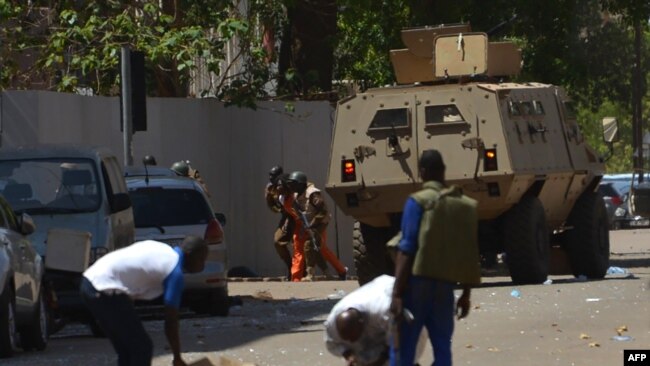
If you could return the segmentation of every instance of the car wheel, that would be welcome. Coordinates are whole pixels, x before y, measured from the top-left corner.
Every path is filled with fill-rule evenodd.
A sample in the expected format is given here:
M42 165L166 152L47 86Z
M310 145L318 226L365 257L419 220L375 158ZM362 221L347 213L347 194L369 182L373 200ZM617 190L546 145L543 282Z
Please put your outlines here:
M93 336L97 338L105 338L106 336L105 332L103 330L95 320L96 319L92 318L89 321L88 325L90 329Z
M230 305L230 300L227 294L227 290L224 288L213 289L207 296L205 296L194 301L190 306L191 310L198 314L207 314L217 316L228 316Z
M210 300L211 304L210 315L221 316L225 317L229 315L230 301L227 292L225 288L222 288L212 293Z
M24 350L31 350L35 349L40 351L45 349L47 345L49 332L48 330L49 318L46 304L44 298L43 290L41 290L38 300L31 322L25 329L21 329L21 343Z
M15 303L12 289L7 286L0 297L0 358L4 358L11 357L14 353L17 347L17 336L15 316Z

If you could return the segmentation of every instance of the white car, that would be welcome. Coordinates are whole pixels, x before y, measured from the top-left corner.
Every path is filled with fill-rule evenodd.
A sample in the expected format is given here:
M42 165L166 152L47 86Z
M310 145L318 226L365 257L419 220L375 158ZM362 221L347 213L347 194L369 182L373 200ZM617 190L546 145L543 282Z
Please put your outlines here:
M198 182L190 178L177 176L148 176L127 176L126 181L133 208L136 231L136 241L145 240L156 240L174 246L180 245L187 234L202 237L208 242L209 253L205 268L201 273L185 274L185 288L182 301L195 312L224 316L228 314L230 304L228 299L226 244L222 227L225 222L223 215L214 212L205 193Z
M48 340L48 316L43 279L44 267L42 258L36 251L29 238L36 228L29 214L22 213L17 216L0 193L0 358L11 357L19 346L25 350L42 350L46 348Z

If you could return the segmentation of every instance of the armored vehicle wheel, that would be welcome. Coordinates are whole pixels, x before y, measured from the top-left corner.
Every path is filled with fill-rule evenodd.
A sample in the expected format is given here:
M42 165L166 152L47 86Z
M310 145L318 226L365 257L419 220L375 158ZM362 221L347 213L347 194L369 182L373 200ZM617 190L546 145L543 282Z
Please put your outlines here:
M506 260L513 282L521 284L543 283L547 278L549 270L550 242L549 232L547 228L544 209L539 199L534 196L526 196L507 213L505 218L504 243L506 251Z
M584 275L590 278L604 278L609 265L609 255L610 251L609 234L607 215L603 199L598 193L586 191L578 199L568 219L568 225L574 228L565 233L564 247L567 251L573 274L577 276Z
M353 234L353 255L359 284L362 285L383 274L393 274L393 264L389 257L386 245L387 241L391 238L388 228L376 228L356 221L354 225Z

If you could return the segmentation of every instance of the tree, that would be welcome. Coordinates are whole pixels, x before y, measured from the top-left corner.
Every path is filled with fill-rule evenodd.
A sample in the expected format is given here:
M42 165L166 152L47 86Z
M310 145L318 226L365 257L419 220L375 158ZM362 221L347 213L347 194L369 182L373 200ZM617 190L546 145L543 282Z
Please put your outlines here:
M88 2L68 1L34 1L27 5L20 1L0 0L0 21L14 27L3 27L0 36L2 43L1 63L3 67L1 86L28 87L36 75L48 83L47 88L70 92L80 87L90 87L96 94L115 95L119 89L118 65L120 47L127 46L143 51L146 56L150 95L167 96L187 96L187 85L193 72L202 67L218 76L218 83L211 85L203 92L218 96L227 102L242 105L254 105L255 99L266 96L264 85L271 78L264 49L256 27L262 14L266 19L283 16L274 2L249 1L249 8L242 12L239 4L227 1L191 0L164 0L161 7L158 0L142 0L122 1L108 0ZM238 52L226 60L225 48L228 43L236 43ZM29 52L32 67L21 67L19 60ZM222 70L230 70L235 63L243 65L237 74L223 73Z
M335 0L286 0L287 21L284 25L282 32L280 55L279 59L280 93L304 96L311 93L322 91L327 92L331 90L332 82L332 71L334 63L334 52L336 31L337 9Z

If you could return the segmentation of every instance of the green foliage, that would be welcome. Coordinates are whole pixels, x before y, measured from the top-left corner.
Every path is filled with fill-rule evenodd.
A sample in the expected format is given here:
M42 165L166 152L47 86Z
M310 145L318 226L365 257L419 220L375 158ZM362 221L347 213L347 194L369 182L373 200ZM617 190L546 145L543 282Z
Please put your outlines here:
M21 38L15 28L3 27L0 36L2 42L0 87L21 86L15 81L22 76L42 75L51 82L54 89L61 91L73 91L78 87L90 87L98 95L115 95L119 89L119 67L120 47L125 46L145 53L149 95L182 96L187 94L187 84L200 66L214 73L219 82L202 91L202 95L217 95L234 104L253 105L257 98L265 96L264 85L271 77L256 27L261 19L281 19L277 6L273 7L263 0L249 1L249 13L240 14L238 4L227 1L193 0L177 1L178 8L168 9L157 0L143 0L136 2L108 1L79 2L55 1L50 28L33 29ZM20 2L0 1L0 13L2 21L29 27L36 9L17 6ZM27 43L37 54L33 69L21 70L15 63L15 58L20 57L19 42ZM226 45L236 43L241 50L226 60ZM233 63L244 63L243 72L235 74L222 72L231 68Z
M364 83L368 87L390 84L394 82L394 77L388 51L392 48L403 48L400 37L400 30L408 25L409 10L406 0L385 0L381 1L363 0L344 0L339 10L338 27L340 36L335 53L336 60L334 75L334 79L343 80L352 80Z
M580 106L577 110L577 116L588 144L596 149L600 156L605 157L611 156L607 163L607 173L626 172L631 171L632 167L632 146L627 142L632 140L632 121L629 109L625 106L607 100L600 105L598 109L594 110ZM613 144L613 149L611 152L603 139L602 120L605 117L616 117L618 121L619 133L619 142Z

